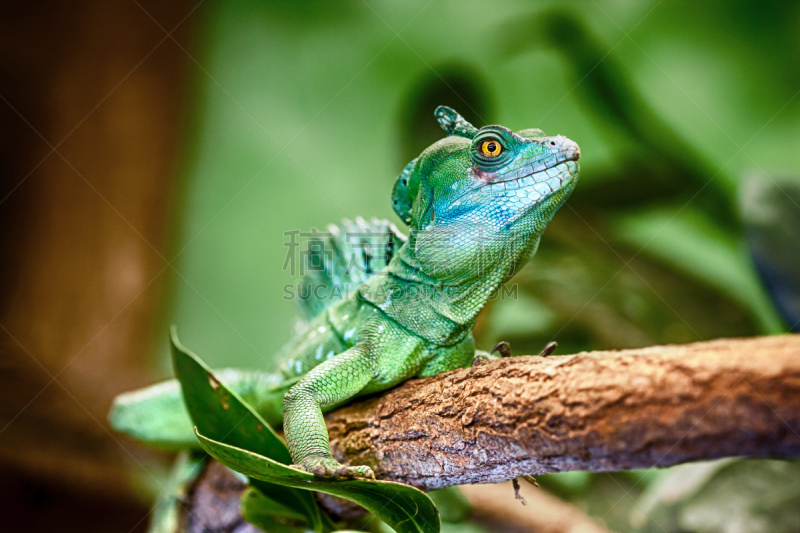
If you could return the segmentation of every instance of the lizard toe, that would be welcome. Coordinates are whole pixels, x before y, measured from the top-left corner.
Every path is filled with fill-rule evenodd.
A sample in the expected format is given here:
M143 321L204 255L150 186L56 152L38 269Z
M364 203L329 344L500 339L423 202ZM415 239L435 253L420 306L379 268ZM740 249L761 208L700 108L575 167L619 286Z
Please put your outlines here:
M370 467L366 466L358 466L356 467L349 467L350 475L355 478L359 478L376 479L373 471Z
M315 457L310 457L303 461L297 466L293 465L293 467L303 470L313 474L318 477L357 478L362 478L375 479L374 473L370 467L366 466L361 466L351 467L341 464L333 458Z

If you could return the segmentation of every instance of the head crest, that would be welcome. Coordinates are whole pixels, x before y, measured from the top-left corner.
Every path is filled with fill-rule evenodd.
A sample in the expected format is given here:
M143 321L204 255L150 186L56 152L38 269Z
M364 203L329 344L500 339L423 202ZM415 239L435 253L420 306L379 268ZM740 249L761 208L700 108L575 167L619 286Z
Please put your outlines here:
M393 208L397 214L405 223L410 225L412 221L411 214L414 201L419 191L419 177L413 173L417 159L413 159L404 169L397 179L393 190L392 199ZM437 120L448 136L457 136L469 139L473 139L478 130L454 110L445 106L439 106L434 112Z
M446 106L439 106L435 111L435 115L438 121L441 126L449 136L458 136L470 139L474 138L478 130L453 109Z

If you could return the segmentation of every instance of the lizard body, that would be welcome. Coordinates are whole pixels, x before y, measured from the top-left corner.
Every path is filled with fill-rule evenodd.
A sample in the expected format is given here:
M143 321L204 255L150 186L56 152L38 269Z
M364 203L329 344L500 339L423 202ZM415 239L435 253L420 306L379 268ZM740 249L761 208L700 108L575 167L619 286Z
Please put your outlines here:
M389 236L391 248L384 268L357 281L365 281L350 298L316 305L306 329L287 345L279 378L256 373L238 375L239 382L231 384L271 423L279 423L282 414L286 439L295 466L322 476L374 477L369 466L342 466L332 457L322 413L361 395L378 392L415 377L424 377L471 365L476 353L471 331L479 313L498 288L534 255L545 226L574 189L579 173L577 144L562 136L548 137L535 128L515 133L499 125L477 129L450 108L439 107L435 116L449 135L428 148L405 168L396 181L392 198L393 208L411 230L407 240L392 228Z

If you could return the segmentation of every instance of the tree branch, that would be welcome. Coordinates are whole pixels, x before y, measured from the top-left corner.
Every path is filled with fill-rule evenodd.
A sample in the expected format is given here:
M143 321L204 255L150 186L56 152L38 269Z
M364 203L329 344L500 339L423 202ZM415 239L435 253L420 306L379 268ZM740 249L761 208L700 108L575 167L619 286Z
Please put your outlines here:
M573 470L606 471L669 466L677 463L731 456L761 455L800 456L800 334L749 339L722 340L678 346L663 346L632 350L595 352L559 357L515 357L406 383L380 396L337 410L326 417L335 456L349 463L370 465L379 478L411 484L427 490L451 485L502 482L522 475Z

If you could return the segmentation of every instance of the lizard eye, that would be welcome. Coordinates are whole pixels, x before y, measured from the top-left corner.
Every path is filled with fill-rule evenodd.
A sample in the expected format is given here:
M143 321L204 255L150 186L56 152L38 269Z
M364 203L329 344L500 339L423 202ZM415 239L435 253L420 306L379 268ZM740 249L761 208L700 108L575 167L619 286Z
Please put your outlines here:
M479 149L482 155L484 156L493 158L499 156L503 150L502 145L498 141L494 140L486 140L481 143Z

